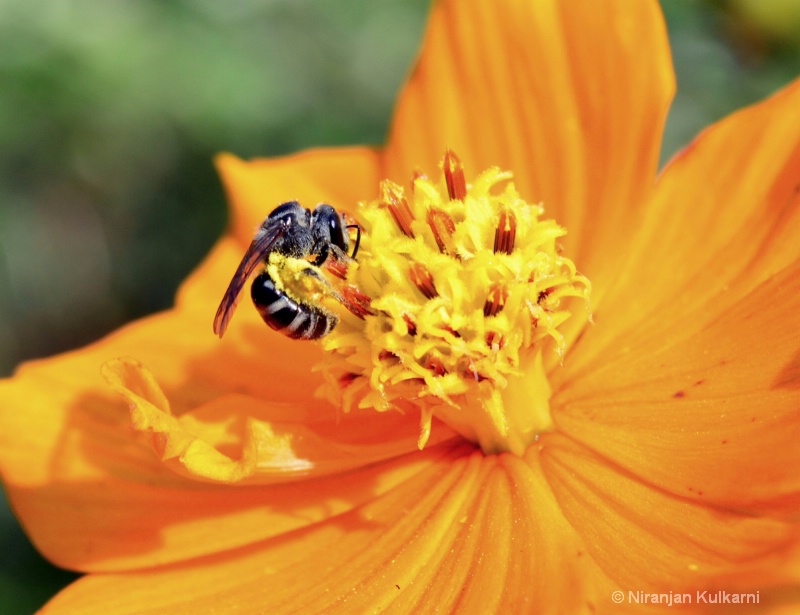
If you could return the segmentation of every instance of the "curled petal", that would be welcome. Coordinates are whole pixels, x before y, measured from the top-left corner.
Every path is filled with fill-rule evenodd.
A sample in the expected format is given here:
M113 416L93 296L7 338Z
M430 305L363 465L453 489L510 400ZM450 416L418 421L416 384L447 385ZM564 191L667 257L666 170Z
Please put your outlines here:
M333 407L323 402L311 404L314 408L304 411L292 406L271 404L252 397L233 394L217 398L177 416L170 409L169 402L150 371L137 360L123 358L108 362L103 367L103 375L109 383L129 404L133 428L151 434L152 444L160 458L174 471L195 479L226 483L265 484L343 472L404 454L415 449L419 426L414 418L408 419L398 414L377 416L373 413L353 413L339 417ZM311 427L291 419L293 414L303 417L314 412L328 416ZM445 428L432 444L453 436Z

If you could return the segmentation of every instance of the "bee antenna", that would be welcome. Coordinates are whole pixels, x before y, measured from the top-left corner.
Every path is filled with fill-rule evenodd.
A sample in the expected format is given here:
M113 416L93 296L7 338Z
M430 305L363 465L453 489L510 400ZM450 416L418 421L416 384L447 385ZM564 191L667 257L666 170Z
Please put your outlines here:
M361 229L360 225L356 224L348 225L345 227L348 229L354 228L357 229L357 234L355 244L351 258L355 259L357 253L359 248L361 236Z

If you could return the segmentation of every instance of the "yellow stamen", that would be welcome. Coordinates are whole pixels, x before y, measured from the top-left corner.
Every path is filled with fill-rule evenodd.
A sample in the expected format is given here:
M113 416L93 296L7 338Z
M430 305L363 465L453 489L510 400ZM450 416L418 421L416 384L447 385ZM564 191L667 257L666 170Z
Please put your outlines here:
M349 302L358 305L357 296L371 298L357 318L344 320L323 342L328 358L323 367L327 377L324 394L348 410L359 407L417 413L420 418L420 449L425 445L435 416L488 453L508 451L521 455L536 436L552 427L549 405L550 392L542 352L554 352L563 357L566 342L558 327L570 317L571 297L588 302L590 283L556 247L556 240L566 232L554 222L538 220L544 208L523 201L511 181L511 174L492 167L467 184L462 164L454 153L448 150L442 163L443 181L437 185L421 173L415 172L409 198L398 184L383 180L378 201L362 204L357 216L362 227L361 244L355 263L348 267L347 284L353 289Z

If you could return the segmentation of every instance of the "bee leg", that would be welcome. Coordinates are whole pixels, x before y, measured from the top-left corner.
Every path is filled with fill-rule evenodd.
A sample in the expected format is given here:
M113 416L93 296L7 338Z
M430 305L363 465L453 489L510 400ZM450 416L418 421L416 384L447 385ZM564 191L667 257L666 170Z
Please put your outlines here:
M318 251L312 250L312 254L315 253L316 257L313 263L315 266L320 267L325 263L329 256L332 248L336 247L323 242L318 245ZM313 247L317 248L317 244Z
M342 279L346 279L348 265L355 260L337 246L331 244L330 251L332 258L327 259L324 264L325 270L336 277Z
M332 298L341 304L353 314L363 320L366 315L374 315L374 311L370 308L371 298L362 292L353 284L346 284L341 288L341 292L333 287L327 279L311 268L307 268L301 273L312 276L316 279L324 286L326 295Z

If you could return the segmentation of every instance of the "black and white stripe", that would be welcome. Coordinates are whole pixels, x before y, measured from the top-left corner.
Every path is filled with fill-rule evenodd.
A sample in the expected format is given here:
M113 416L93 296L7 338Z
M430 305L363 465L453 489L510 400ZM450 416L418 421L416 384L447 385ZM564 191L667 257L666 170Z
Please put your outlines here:
M329 333L338 323L338 317L320 306L300 302L288 296L285 292L278 290L266 270L255 278L251 290L251 295L254 303L263 320L273 329L293 339L303 339L308 340L321 338Z

